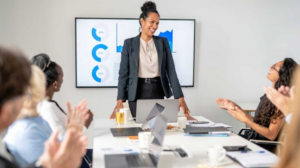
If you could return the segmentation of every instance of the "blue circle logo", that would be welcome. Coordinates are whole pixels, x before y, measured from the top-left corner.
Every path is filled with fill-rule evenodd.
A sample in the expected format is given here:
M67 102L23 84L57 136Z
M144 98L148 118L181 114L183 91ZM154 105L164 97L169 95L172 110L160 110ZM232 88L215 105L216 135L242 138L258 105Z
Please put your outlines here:
M92 50L92 55L94 59L98 62L102 62L108 59L109 55L109 51L107 46L103 44L99 44L95 46Z
M109 70L106 66L102 65L98 65L97 67L97 65L93 68L92 72L92 76L95 81L100 83L104 82L109 78L110 74Z
M109 31L108 27L104 24L99 24L93 27L91 32L93 37L95 40L100 42L107 39L109 35Z

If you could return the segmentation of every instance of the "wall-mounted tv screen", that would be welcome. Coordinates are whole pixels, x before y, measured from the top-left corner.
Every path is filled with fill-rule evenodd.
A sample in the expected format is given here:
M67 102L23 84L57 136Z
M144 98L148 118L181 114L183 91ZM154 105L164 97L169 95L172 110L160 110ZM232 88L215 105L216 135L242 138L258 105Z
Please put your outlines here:
M120 64L123 45L125 39L137 36L140 32L140 27L138 19L98 18L75 18L75 33L76 65L76 88L101 87L117 87L118 83L118 75ZM168 40L173 57L178 78L182 87L194 87L194 81L195 35L195 19L160 19L159 26L155 33L156 36L164 37L168 39Z

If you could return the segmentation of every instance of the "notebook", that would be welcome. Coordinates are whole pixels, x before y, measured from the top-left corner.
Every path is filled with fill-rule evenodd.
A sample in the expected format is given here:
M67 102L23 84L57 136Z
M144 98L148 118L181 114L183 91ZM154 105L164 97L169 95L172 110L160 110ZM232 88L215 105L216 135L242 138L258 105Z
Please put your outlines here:
M270 153L261 153L253 151L254 152L250 151L246 153L236 152L227 152L227 156L228 156L234 160L235 160L241 164L243 166L247 168L252 168L256 167L267 168L275 166L278 161L278 157L274 154Z

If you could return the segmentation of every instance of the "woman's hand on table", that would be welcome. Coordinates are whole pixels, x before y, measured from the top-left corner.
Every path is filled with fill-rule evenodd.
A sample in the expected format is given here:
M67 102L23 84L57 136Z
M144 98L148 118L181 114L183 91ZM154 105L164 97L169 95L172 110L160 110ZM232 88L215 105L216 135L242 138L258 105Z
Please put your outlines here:
M117 110L118 109L124 108L123 105L123 101L121 100L117 100L117 104L114 109L111 115L110 114L110 119L114 119L115 117L115 113Z
M189 108L188 108L186 103L183 97L179 98L179 103L178 112L180 112L180 108L182 108L183 112L186 117L189 117L190 116L190 112Z

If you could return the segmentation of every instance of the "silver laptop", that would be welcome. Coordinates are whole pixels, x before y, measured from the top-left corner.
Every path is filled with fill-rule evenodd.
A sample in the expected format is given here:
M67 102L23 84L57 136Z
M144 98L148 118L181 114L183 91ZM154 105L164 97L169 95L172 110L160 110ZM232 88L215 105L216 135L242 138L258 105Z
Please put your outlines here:
M161 113L167 118L168 122L177 122L178 111L179 101L178 99L153 99L149 100L149 99L147 100L137 100L136 119L136 123L143 123L147 117L149 113L149 109L150 109L157 103L165 107L164 111Z
M139 167L146 168L153 168L157 167L159 159L161 154L163 141L164 138L167 125L167 118L161 114L159 112L155 118L153 118L155 121L154 127L152 131L152 140L149 149L149 153L133 154L121 154L105 155L105 167L108 168L135 168Z
M165 108L159 104L157 102L153 107L151 111L147 113L149 114L148 115L145 119L142 126L140 127L121 128L112 128L110 129L114 137L131 136L137 136L139 132L147 131L152 129L153 127L154 129L155 119L158 113L162 113L163 112Z

